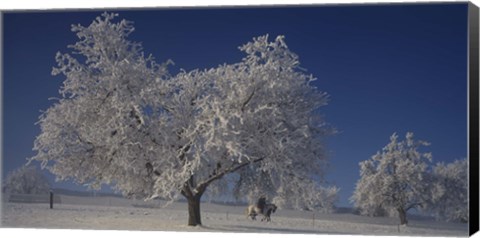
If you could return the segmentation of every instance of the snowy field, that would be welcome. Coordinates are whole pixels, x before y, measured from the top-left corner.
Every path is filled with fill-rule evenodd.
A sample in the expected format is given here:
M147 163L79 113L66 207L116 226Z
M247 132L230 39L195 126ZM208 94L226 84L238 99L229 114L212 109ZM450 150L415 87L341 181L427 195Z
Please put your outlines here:
M347 213L327 214L320 214L309 212L280 209L272 215L272 222L254 221L247 219L244 213L245 206L223 205L203 202L201 206L203 227L187 227L187 204L182 202L176 202L164 208L161 201L149 202L130 200L117 197L88 197L66 196L61 195L61 204L55 204L53 209L49 209L49 205L45 203L22 203L4 202L2 209L2 227L19 228L41 228L115 230L170 231L219 232L252 233L320 234L342 235L357 234L367 235L422 236L467 236L468 230L468 224L438 222L432 220L417 218L411 218L407 227L399 227L397 218L377 218L365 217Z

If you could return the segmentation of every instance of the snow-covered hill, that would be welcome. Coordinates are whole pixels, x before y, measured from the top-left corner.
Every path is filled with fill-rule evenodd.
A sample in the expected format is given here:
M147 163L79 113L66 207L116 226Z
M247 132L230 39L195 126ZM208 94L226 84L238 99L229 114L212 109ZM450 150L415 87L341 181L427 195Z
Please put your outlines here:
M398 218L375 218L356 215L350 213L320 214L304 211L298 211L282 209L273 214L271 223L248 220L244 213L245 205L227 205L208 203L201 203L203 227L187 227L187 204L182 202L176 202L167 207L162 207L164 201L153 201L147 202L116 197L85 197L61 195L61 204L55 204L53 209L49 209L49 205L44 203L18 203L8 202L3 204L2 215L2 227L41 228L58 228L116 230L178 231L234 232L257 233L290 233L313 234L337 234L390 235L401 236L405 235L424 236L467 236L468 230L467 224L439 222L429 219L411 218L408 226L398 226Z

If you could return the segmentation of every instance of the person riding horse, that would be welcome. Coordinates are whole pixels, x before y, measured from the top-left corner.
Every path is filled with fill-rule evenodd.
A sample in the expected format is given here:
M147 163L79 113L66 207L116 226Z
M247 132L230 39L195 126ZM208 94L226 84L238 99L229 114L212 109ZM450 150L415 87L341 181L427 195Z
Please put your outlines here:
M260 213L264 213L264 210L266 202L266 198L263 194L262 196L260 196L257 202L256 206L260 209Z
M246 212L248 218L249 216L252 220L256 220L256 216L260 214L261 214L265 217L262 218L262 221L266 220L267 221L271 221L270 217L272 213L273 213L277 210L277 206L275 204L271 203L271 204L266 202L266 198L263 194L257 201L256 205L251 205L247 207Z
M265 203L263 207L263 211L262 212L258 206L257 207L258 203L257 201L257 204L248 206L245 211L245 214L253 220L256 220L256 216L261 214L262 215L263 215L262 221L271 221L271 219L270 217L273 212L274 214L277 209L277 207L275 204L271 203ZM264 200L262 199L258 201L260 204L263 203Z

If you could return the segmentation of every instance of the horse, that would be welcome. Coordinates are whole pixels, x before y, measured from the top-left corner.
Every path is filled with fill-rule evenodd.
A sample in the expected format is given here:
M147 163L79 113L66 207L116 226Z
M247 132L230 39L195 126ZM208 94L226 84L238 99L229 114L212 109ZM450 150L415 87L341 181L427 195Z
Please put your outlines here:
M270 215L276 211L277 207L276 205L272 203L273 204L265 204L265 206L263 212L263 214L261 211L256 205L249 205L246 209L246 213L248 219L249 216L252 220L256 220L256 216L261 213L263 216L264 217L260 220L263 221L271 221Z

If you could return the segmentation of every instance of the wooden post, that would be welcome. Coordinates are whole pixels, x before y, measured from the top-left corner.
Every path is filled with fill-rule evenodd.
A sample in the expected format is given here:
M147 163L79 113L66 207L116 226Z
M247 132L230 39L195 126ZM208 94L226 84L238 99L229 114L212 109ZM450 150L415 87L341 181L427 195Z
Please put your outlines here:
M54 191L50 190L50 209L53 209L53 192Z
M314 229L315 227L315 213L313 213L312 216L312 225Z

